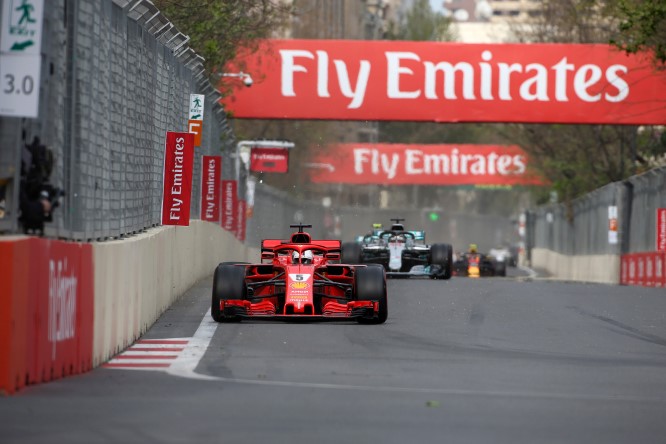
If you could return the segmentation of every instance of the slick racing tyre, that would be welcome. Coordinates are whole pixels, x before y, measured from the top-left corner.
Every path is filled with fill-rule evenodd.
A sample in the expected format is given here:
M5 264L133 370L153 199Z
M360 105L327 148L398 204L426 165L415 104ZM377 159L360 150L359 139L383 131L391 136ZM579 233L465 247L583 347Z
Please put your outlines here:
M244 299L246 294L245 277L245 267L234 265L234 263L226 262L218 265L215 271L214 277L211 306L211 316L217 322L236 322L240 321L240 317L235 315L225 315L220 309L220 301L225 300L240 300Z
M431 248L431 265L438 265L440 269L435 273L431 274L431 279L450 279L452 275L453 255L452 250L452 246L448 244L434 244Z
M362 248L361 245L355 242L346 242L342 243L341 250L341 260L343 264L361 264L361 252Z
M384 268L380 265L376 264L373 264L357 268L355 274L355 289L356 300L363 301L379 301L378 317L373 319L363 318L358 319L358 323L371 324L381 324L385 322L388 316L387 297L386 281Z

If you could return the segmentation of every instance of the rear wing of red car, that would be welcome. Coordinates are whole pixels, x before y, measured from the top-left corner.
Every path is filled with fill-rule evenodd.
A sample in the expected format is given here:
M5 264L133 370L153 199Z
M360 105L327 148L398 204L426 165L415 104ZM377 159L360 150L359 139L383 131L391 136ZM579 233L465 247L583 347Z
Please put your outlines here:
M309 244L325 248L329 250L341 250L341 240L312 240ZM288 241L276 239L264 239L261 244L261 252L270 251L274 248L280 245L285 244L290 242Z

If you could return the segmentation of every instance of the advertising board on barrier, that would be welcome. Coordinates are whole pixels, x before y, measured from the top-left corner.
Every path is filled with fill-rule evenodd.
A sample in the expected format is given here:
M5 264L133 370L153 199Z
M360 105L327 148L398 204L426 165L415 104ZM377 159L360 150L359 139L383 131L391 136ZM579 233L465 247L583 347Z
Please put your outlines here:
M246 211L247 206L246 205L246 201L241 199L237 203L238 208L237 211L237 222L236 235L237 239L241 241L241 242L245 241L246 235L246 222L247 218Z
M541 179L529 171L527 154L517 146L479 145L444 145L366 144L348 144L330 145L326 151L309 164L311 180L316 183L388 184L403 185L411 184L430 185L537 185L542 184Z
M666 76L656 71L643 55L628 55L611 45L599 44L471 44L444 42L345 40L266 40L259 50L238 59L248 72L258 73L252 88L236 88L232 97L225 98L223 106L237 118L278 119L376 120L395 121L566 123L627 124L665 124Z
M254 172L273 173L288 173L289 149L275 148L254 147L251 149L250 162L250 171Z
M194 134L183 132L167 132L166 135L163 177L162 225L176 225L189 226L193 169L194 147Z
M238 225L237 220L238 205L237 202L237 180L221 180L221 186L222 190L221 195L221 224L224 229L233 233L236 233Z
M202 156L201 187L200 219L205 221L216 222L220 222L220 192L221 156Z
M658 208L656 215L656 251L666 251L666 208Z
M27 383L37 383L89 370L92 366L94 306L93 262L92 245L34 238L0 242L0 281L3 289L0 293L0 327L13 326L7 330L0 328L0 391L11 393ZM8 260L12 267L5 267L4 260Z

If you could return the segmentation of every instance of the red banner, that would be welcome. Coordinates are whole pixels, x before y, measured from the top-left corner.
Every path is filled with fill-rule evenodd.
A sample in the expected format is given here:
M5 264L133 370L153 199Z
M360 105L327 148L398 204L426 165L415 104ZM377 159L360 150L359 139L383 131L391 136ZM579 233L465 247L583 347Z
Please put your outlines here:
M162 225L189 225L193 168L194 146L194 134L182 132L167 132L166 136L164 168L164 179L162 209Z
M89 370L92 366L94 305L93 254L91 245L34 238L0 242L0 335L0 391L13 392L27 383L37 383Z
M656 227L656 251L666 251L666 208L657 208Z
M236 235L237 239L244 243L246 236L246 222L247 218L246 209L247 208L245 200L239 200L237 203L238 207L237 212L238 216L237 218L238 226L237 224Z
M288 149L276 148L260 148L251 148L250 171L254 172L281 173L287 173L288 169L289 153Z
M246 70L254 76L253 88L238 87L233 96L224 100L224 107L237 118L278 119L380 120L458 122L593 123L598 124L665 124L666 73L656 73L646 55L627 55L609 44L469 44L444 42L317 40L266 40L260 50L242 59Z
M221 192L222 199L221 224L224 229L231 232L236 233L238 223L237 222L237 212L238 208L237 199L237 180L221 180L222 194Z
M317 183L335 183L401 185L413 184L426 185L537 185L543 182L529 171L527 155L517 146L479 145L415 145L393 144L339 144L329 146L326 153L320 156L309 164L311 181Z
M219 187L221 172L221 156L203 156L202 161L200 218L205 221L216 222L220 222L220 187Z

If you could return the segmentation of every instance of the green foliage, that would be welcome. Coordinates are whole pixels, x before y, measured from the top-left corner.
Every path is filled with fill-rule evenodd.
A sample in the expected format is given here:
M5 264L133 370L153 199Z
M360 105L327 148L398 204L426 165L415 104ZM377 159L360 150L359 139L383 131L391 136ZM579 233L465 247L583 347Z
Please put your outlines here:
M392 40L423 41L447 41L453 39L453 34L450 26L452 21L439 13L434 12L431 8L428 0L416 0L411 9L406 13L405 23L391 24L387 33L387 39Z
M156 5L175 25L183 33L190 36L190 46L205 59L204 65L209 73L214 77L226 63L234 58L239 50L246 48L252 51L259 39L266 38L286 23L291 9L280 2L269 0L154 0Z
M613 38L611 42L630 53L637 53L652 50L655 62L663 69L666 62L666 2L662 0L619 0L617 11L621 21L619 26L620 34L617 38Z

